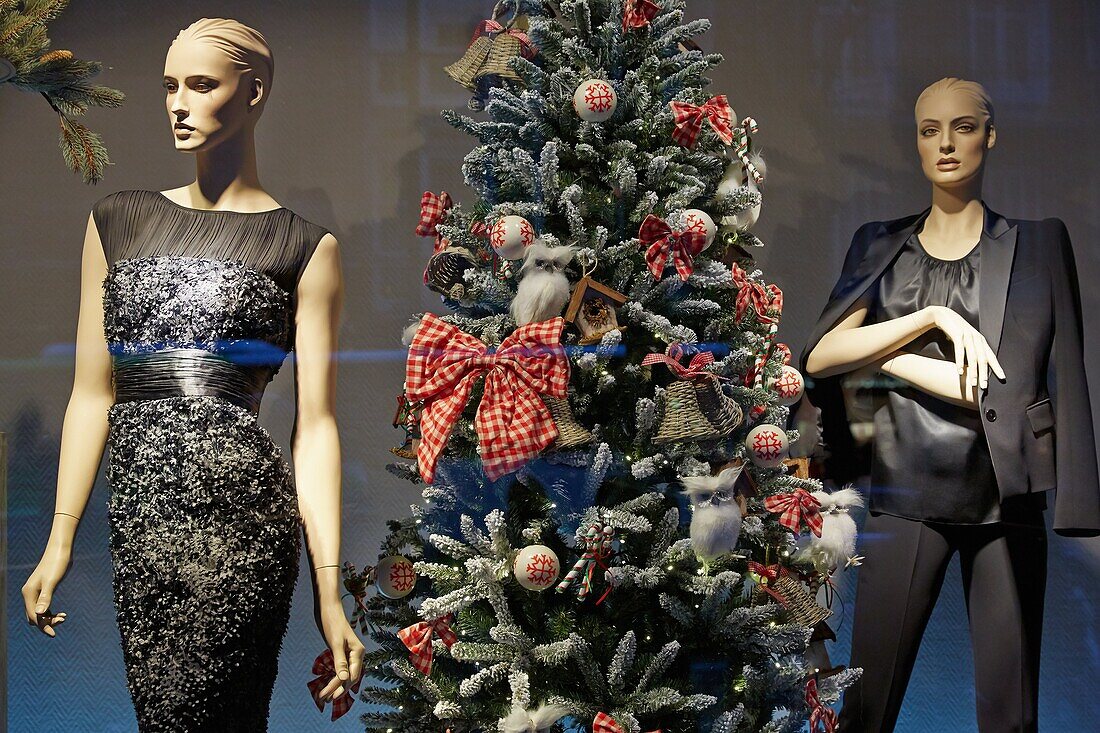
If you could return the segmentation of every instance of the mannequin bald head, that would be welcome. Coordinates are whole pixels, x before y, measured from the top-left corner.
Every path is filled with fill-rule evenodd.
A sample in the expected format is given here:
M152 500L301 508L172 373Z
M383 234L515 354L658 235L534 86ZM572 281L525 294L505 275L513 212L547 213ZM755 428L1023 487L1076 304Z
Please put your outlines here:
M211 148L226 138L244 130L251 132L263 109L272 86L274 66L272 52L263 36L257 31L235 20L219 18L202 18L181 31L170 47L165 61L164 84L168 93L166 104L175 133L177 149L191 151Z

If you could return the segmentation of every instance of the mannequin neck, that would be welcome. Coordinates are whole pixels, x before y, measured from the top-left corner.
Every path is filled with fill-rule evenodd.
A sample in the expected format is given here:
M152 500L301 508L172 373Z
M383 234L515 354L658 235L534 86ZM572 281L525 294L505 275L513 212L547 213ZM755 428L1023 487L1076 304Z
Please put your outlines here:
M212 149L196 153L196 180L188 188L193 201L210 203L211 207L235 210L249 210L262 209L274 200L264 191L258 176L253 129L242 129L238 134L226 139Z
M958 240L972 244L981 233L984 228L985 213L981 198L982 181L980 173L971 180L950 188L933 185L931 210L922 228L922 242L925 237L941 240Z

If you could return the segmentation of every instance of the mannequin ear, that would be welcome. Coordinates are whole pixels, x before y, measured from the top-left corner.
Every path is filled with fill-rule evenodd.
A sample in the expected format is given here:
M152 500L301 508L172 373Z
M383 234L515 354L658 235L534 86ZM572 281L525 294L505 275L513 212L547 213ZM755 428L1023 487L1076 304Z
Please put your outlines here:
M264 87L262 79L254 77L251 82L251 86L249 104L251 110L258 107L264 98L266 91Z
M991 149L995 146L996 140L996 132L995 127L990 123L988 127L987 140L986 145L987 149Z

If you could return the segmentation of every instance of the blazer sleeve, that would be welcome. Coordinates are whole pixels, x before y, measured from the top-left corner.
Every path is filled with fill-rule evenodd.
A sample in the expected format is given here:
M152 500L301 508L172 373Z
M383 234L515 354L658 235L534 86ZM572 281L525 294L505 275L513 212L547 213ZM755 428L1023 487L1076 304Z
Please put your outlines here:
M819 317L799 357L799 367L806 380L806 396L813 405L821 410L822 439L828 451L824 464L825 475L838 483L848 483L866 472L851 432L841 387L843 374L816 379L806 374L806 364L809 354L826 334L837 324L845 309L844 302L855 284L852 279L880 225L880 222L868 222L856 231L845 257L841 272Z
M1050 244L1050 265L1054 332L1052 354L1054 385L1055 430L1056 494L1053 529L1061 536L1100 536L1100 486L1094 430L1084 360L1081 298L1074 257L1066 225L1060 219L1046 219L1044 223L1044 240Z

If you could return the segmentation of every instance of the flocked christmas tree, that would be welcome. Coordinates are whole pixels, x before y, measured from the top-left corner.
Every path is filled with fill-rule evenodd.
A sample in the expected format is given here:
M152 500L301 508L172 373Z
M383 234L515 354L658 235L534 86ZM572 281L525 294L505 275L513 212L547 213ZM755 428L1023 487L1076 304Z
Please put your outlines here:
M375 706L361 717L367 729L405 732L572 731L597 733L779 731L832 730L836 719L828 706L859 672L830 666L823 651L829 613L815 593L853 552L854 526L845 511L860 500L851 490L825 494L803 460L787 459L789 407L802 393L787 347L775 342L783 294L762 279L748 252L763 245L749 230L759 212L765 167L751 145L756 122L736 117L725 95L711 95L705 74L723 58L702 52L691 39L709 29L708 20L685 21L683 0L566 0L558 5L516 0L497 11L449 74L474 92L471 108L484 110L486 120L444 111L445 120L479 140L462 167L477 200L468 207L427 191L417 232L436 242L423 276L451 313L424 316L406 330L406 381L396 422L408 436L391 471L425 486L411 517L392 523L375 572L380 593L367 600L366 579L345 568L359 623L378 645L366 658L375 678L359 694Z

